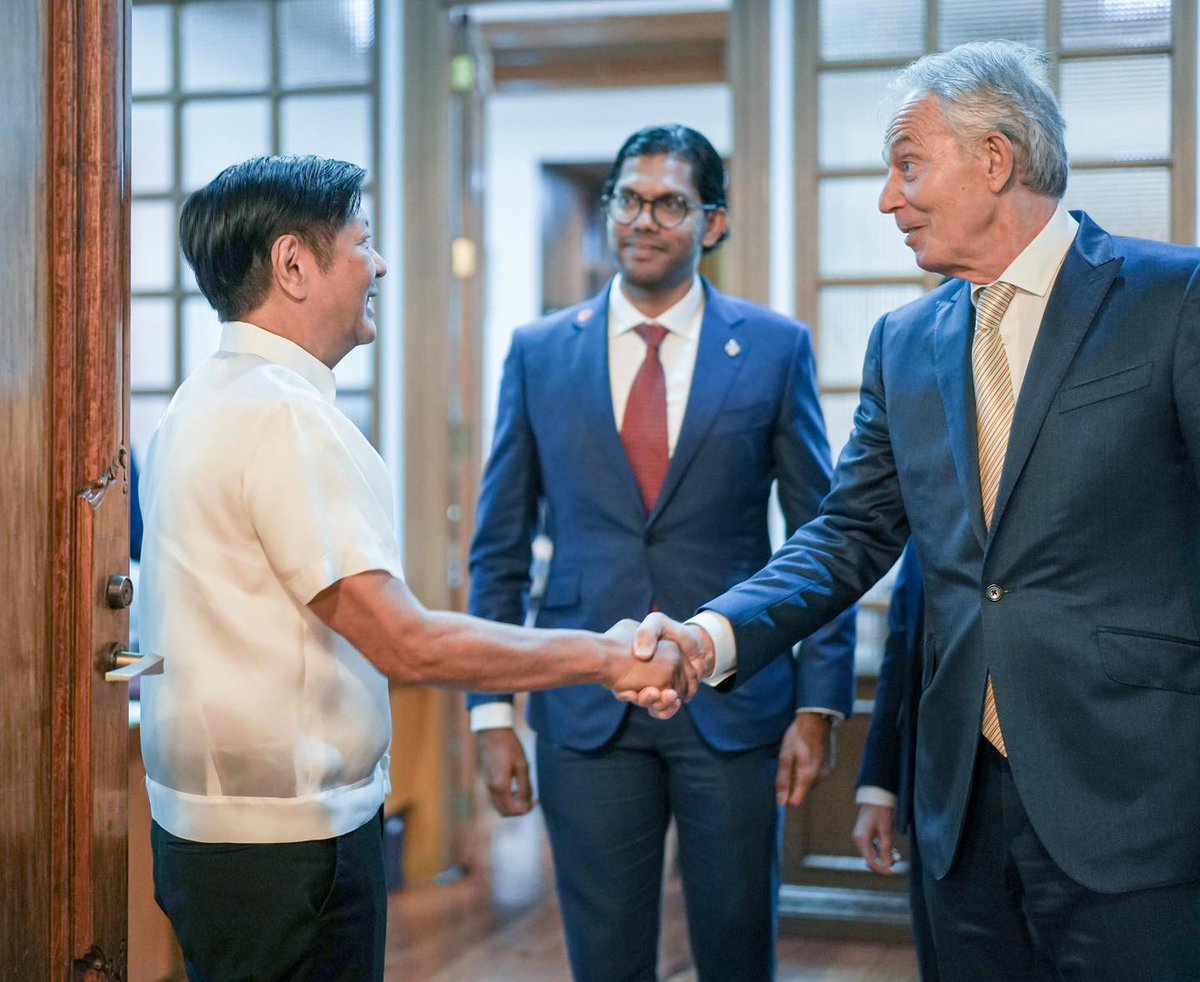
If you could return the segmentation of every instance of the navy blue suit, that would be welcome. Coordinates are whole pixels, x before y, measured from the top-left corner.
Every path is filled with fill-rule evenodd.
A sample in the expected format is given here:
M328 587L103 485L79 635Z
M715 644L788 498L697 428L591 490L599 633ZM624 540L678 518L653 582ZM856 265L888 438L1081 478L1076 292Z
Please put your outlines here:
M655 607L680 618L759 568L770 557L767 512L771 483L778 478L779 498L790 529L814 516L829 484L829 452L815 384L815 367L808 328L760 307L725 295L705 283L706 305L687 410L660 497L648 515L614 422L608 367L608 292L516 331L504 370L493 450L485 472L471 557L471 613L517 624L526 613L531 545L540 508L555 554L537 625L605 630L620 618L639 618ZM629 945L613 912L599 916L598 906L631 906L622 892L636 888L652 930L640 943L654 966L662 834L670 813L677 817L693 947L702 976L749 972L740 944L773 950L777 825L773 786L778 743L800 706L851 709L853 629L849 616L827 628L814 624L799 660L791 654L792 638L765 654L760 672L737 692L722 695L705 686L672 722L651 721L598 686L579 686L530 695L528 716L539 737L539 792L549 827L575 974L632 978ZM657 852L632 860L603 855L606 837L629 838L630 806L605 808L594 799L604 788L583 790L581 770L589 764L613 792L642 780L653 816L637 832L658 841ZM660 739L686 745L698 766L646 772L641 764L665 753L651 744ZM707 814L712 831L732 840L698 847L684 815L691 809ZM589 812L563 836L557 833L562 798ZM627 860L642 865L637 886L617 881ZM763 931L742 931L739 924L757 915L746 907L763 907ZM760 868L736 870L743 845L762 859L743 860ZM735 834L753 808L759 816L750 835ZM720 776L740 762L754 777ZM582 886L563 884L576 866ZM503 697L472 695L471 706ZM702 880L708 869L720 880Z
M1200 551L1200 250L1111 236L1080 214L1081 227L1054 285L1019 396L990 532L985 526L980 499L971 366L972 311L968 284L954 280L879 320L869 342L855 429L819 518L797 532L764 570L708 605L731 619L739 650L739 683L748 685L781 645L804 635L859 597L896 559L910 533L918 550L926 588L926 644L916 750L915 819L925 870L937 880L952 874L957 852L977 824L969 816L985 682L991 673L1010 757L1002 784L1017 797L1046 853L1073 885L1108 895L1200 881ZM1196 901L1184 903L1183 940L1196 951ZM1153 938L1174 930L1158 924Z

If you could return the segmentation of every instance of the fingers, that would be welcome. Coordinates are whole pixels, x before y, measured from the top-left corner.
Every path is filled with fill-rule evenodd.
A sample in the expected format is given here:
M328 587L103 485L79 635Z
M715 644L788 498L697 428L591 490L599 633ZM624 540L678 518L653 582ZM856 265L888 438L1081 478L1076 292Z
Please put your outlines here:
M851 838L869 868L878 873L888 875L894 873L894 867L900 856L894 845L893 820L893 809L880 805L861 805Z
M665 615L659 612L652 612L643 619L635 634L633 649L633 653L635 657L645 660L652 658L659 639L663 637L669 620Z
M501 816L510 817L526 814L533 808L532 788L528 763L519 740L512 729L500 728L481 731L476 734L480 757L480 766L492 805Z

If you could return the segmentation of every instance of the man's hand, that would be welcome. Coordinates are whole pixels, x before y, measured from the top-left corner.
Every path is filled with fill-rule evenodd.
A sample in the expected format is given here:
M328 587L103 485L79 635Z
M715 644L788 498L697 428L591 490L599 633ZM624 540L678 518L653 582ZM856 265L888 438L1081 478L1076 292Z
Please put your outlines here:
M778 805L799 806L811 787L828 775L834 763L833 728L829 719L817 713L804 712L798 714L785 734L781 745L776 780L776 799Z
M677 648L688 665L692 677L698 682L712 674L716 661L715 647L709 634L697 625L677 622L658 612L653 612L646 617L636 631L633 652L637 658L658 660L665 647ZM662 715L656 711L662 695L651 689L617 691L618 698L651 710L652 715ZM684 698L690 700L694 690Z
M881 874L894 874L894 865L900 858L900 854L894 847L894 809L886 805L865 804L860 806L852 837L854 843L870 869Z
M534 806L528 763L522 745L512 728L504 727L477 731L476 738L480 769L493 806L500 815L509 817L527 814Z

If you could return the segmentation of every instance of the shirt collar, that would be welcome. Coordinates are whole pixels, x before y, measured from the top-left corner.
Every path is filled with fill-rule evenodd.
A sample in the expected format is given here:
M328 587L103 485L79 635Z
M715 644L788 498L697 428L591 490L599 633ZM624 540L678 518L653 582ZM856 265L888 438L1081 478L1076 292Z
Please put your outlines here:
M1068 251L1075 239L1080 224L1060 202L1046 225L1014 260L996 282L1008 282L1022 292L1043 297L1049 292ZM975 302L980 292L987 285L979 285L972 288L972 302Z
M702 319L701 314L705 300L705 293L699 275L694 275L690 289L678 302L657 317L649 318L635 307L620 289L621 277L618 273L610 284L608 311L610 336L617 336L632 330L640 324L650 322L662 325L672 333L693 340L698 336Z
M231 321L223 325L219 347L220 351L238 354L251 354L292 370L313 385L322 397L332 403L336 395L336 386L334 372L304 348L288 339L247 322Z

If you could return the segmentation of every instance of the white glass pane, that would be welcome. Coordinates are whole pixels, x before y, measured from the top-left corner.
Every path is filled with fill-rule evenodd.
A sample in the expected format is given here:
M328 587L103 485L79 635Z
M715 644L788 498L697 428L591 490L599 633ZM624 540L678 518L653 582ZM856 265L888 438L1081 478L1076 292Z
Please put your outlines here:
M1001 3L976 0L938 0L938 40L940 49L946 49L967 41L1002 38L1040 47L1045 45L1045 0L1005 0Z
M1170 172L1164 168L1131 168L1119 170L1072 171L1064 200L1068 208L1084 210L1109 233L1168 241L1170 237Z
M144 396L136 394L131 395L130 408L130 436L133 454L141 467L145 464L149 441L157 424L169 404L169 398L162 396Z
M218 2L195 2L184 4L181 11L182 53L182 84L185 92L262 90L269 85L269 11L267 3L218 0Z
M183 150L184 186L187 191L203 186L228 166L254 156L269 153L271 144L271 106L266 98L205 100L186 103L183 108Z
M880 316L920 296L924 291L918 284L874 287L844 286L822 288L820 295L820 325L818 349L819 378L823 386L856 386L860 383L864 356L871 330Z
M819 84L819 161L822 168L843 167L881 166L883 138L890 113L884 103L888 82L896 75L893 70L854 72L825 72L821 74Z
M173 154L174 150L172 109L170 103L135 103L132 108L131 139L131 182L133 192L157 192L170 191L173 186Z
M375 343L368 345L360 345L350 351L334 369L338 388L368 388L374 379L374 355Z
M833 460L837 461L853 430L854 424L854 414L859 402L859 394L855 393L823 394L820 398Z
M183 305L183 375L187 376L216 350L220 341L221 325L214 310L202 296L185 298Z
M366 83L370 79L372 49L375 32L373 0L283 0L278 7L279 17L282 84L286 87L305 85Z
M1171 114L1170 56L1148 56L1064 61L1060 67L1060 99L1067 126L1066 137L1069 154L1074 159L1126 160L1165 157L1170 154Z
M820 224L820 269L823 276L898 275L919 275L912 251L906 246L893 218L878 211L878 200L884 184L883 175L877 178L833 178L821 180L819 190Z
M1126 47L1165 44L1171 41L1171 0L1062 0L1062 44L1067 47L1088 47L1111 46Z
M282 152L290 154L310 154L347 161L369 169L372 161L371 142L370 100L367 95L293 96L283 99L281 115L281 136Z
M820 54L823 59L832 60L919 55L924 49L925 3L921 0L820 0Z
M134 201L131 205L131 285L134 290L167 290L173 286L174 270L174 258L177 248L174 205L170 202Z
M165 93L172 87L174 60L171 20L171 7L163 5L135 5L132 11L131 65L131 86L133 95Z
M174 384L174 307L171 299L135 298L131 302L131 385L134 390L171 388Z
M373 401L369 396L361 395L351 395L345 396L339 395L336 400L336 406L351 420L367 439L373 442Z

